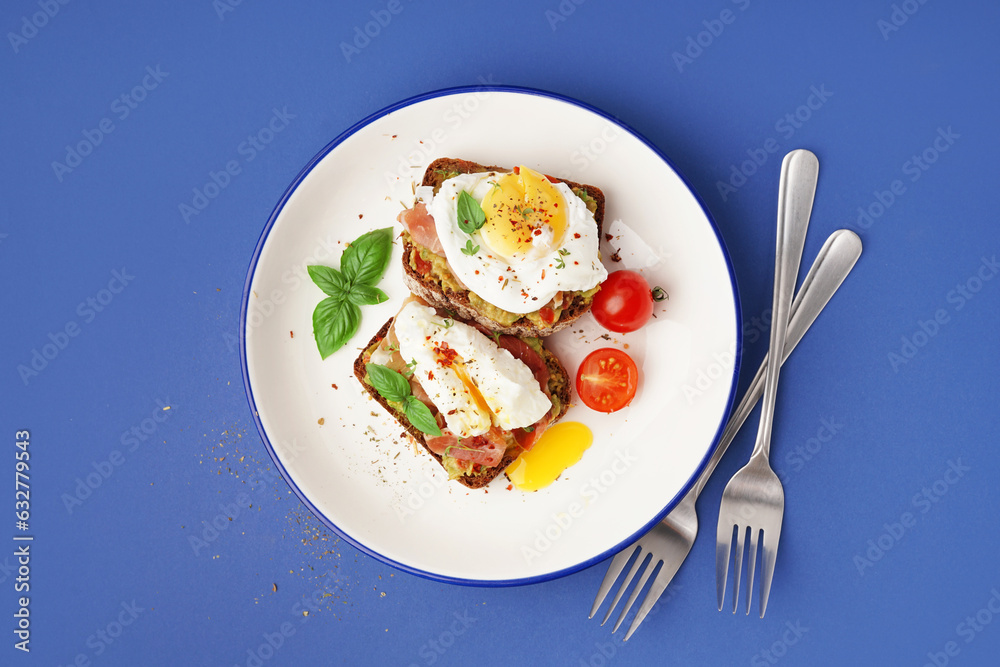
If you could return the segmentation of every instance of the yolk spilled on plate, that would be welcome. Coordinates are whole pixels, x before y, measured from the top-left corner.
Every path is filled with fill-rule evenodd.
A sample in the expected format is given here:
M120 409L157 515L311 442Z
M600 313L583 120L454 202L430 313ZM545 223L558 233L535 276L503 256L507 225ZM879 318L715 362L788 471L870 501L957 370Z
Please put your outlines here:
M559 422L545 431L531 450L521 454L505 471L514 486L523 491L534 491L548 486L565 470L580 460L584 452L593 443L593 434L587 426L578 422Z

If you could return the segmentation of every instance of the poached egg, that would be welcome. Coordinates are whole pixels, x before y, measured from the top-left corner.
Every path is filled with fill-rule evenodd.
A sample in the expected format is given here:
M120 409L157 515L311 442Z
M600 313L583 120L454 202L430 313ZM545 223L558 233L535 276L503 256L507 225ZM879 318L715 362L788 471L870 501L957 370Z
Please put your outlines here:
M541 389L532 372L525 364L474 327L438 315L434 308L412 301L405 305L397 315L393 325L402 358L413 366L414 375L444 418L449 430L462 439L484 434L494 425L506 431L529 426L542 418L552 407L551 401Z
M522 166L512 173L492 172L459 175L445 181L435 196L431 188L418 188L417 196L426 204L450 267L462 283L488 303L511 313L524 314L540 310L560 291L587 291L599 285L608 275L598 255L599 241L596 221L584 202L564 183L554 183L538 172ZM458 201L463 191L468 193L482 209L486 220L481 227L469 234L459 226Z

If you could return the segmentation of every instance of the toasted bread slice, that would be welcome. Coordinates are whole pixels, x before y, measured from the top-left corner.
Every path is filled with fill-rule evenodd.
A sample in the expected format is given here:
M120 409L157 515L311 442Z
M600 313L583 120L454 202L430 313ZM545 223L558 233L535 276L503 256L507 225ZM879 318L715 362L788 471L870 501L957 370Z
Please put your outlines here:
M418 429L401 413L392 407L365 379L367 375L366 366L372 353L389 333L394 319L390 318L373 337L354 363L354 374L368 394L395 418L401 424L412 439L421 444L428 453L443 466L443 458L428 447L424 434ZM549 394L559 402L559 412L551 419L550 426L559 420L569 408L571 396L570 377L558 359L549 351L542 346L542 355L549 370ZM517 448L510 448L498 465L492 468L484 469L478 474L460 476L455 479L468 488L476 489L484 487L503 472L516 459L520 452Z
M448 309L462 319L473 321L493 331L523 337L544 337L569 326L590 309L592 299L587 299L579 293L568 293L570 300L568 304L564 304L558 319L549 326L541 326L524 316L508 324L496 322L470 302L469 290L459 289L455 290L426 275L422 275L416 268L417 263L411 256L419 251L408 235L403 233L403 256L404 282L411 292L436 307ZM494 171L506 172L510 170L494 166L485 166L471 161L449 158L438 158L425 169L422 185L434 187L436 191L444 181L458 174ZM574 190L582 190L595 203L594 214L599 238L603 231L605 196L599 188L562 179L548 177L551 181L562 182Z

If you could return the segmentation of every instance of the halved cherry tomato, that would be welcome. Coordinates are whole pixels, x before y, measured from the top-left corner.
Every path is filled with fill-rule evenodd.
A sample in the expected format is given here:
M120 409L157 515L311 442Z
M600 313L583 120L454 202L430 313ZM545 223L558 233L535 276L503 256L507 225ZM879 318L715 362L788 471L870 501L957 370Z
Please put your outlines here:
M585 405L599 412L611 413L621 409L629 404L635 396L638 385L638 370L636 364L626 352L613 348L603 348L593 351L585 358L577 372L576 383L577 393Z
M621 270L610 273L593 300L592 311L598 323L608 330L619 333L632 332L642 327L652 315L654 303L650 287L646 281L639 273L628 270Z

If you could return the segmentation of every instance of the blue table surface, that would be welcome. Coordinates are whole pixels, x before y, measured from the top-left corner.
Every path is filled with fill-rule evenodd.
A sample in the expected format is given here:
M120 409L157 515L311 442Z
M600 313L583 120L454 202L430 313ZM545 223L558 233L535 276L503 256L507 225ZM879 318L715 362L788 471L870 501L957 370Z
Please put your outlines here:
M1000 461L998 455L1000 252L997 126L1000 10L996 3L920 1L807 3L726 0L662 3L555 0L498 4L396 0L328 4L215 0L181 3L8 0L0 11L0 138L0 278L2 285L0 448L7 547L0 549L0 662L6 665L254 665L357 664L995 665L1000 648ZM842 227L859 232L865 250L854 271L783 370L771 459L784 480L787 510L767 617L716 611L713 537L723 485L745 461L754 443L754 415L700 498L702 536L653 614L627 643L587 615L607 562L546 583L510 588L464 587L421 579L363 554L320 524L276 473L252 420L242 380L238 347L241 294L251 254L275 204L303 166L340 132L387 105L434 89L487 82L540 88L581 100L623 120L668 155L707 204L731 254L744 316L741 394L767 349L780 155L803 146L819 155L821 176L803 262L808 267L827 235ZM16 529L15 460L19 430L30 430L30 528ZM204 209L186 217L181 207L231 159L242 168ZM245 144L278 112L288 123L268 144ZM30 630L29 654L16 647L22 625ZM222 514L232 519L214 534L203 527ZM27 543L31 556L22 570L16 551Z

